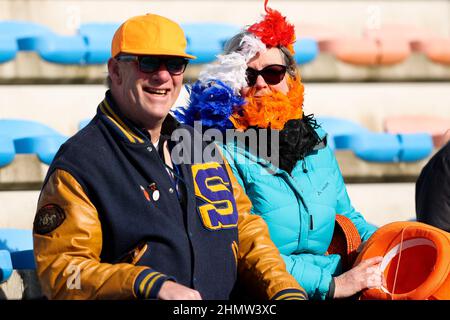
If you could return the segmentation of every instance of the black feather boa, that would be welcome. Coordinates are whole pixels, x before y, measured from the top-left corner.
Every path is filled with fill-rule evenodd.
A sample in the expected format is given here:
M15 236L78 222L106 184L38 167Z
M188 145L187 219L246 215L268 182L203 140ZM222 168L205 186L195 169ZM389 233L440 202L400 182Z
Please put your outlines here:
M319 126L314 118L313 114L305 116L304 114L302 119L294 119L287 121L283 129L279 131L279 147L278 152L279 168L284 170L290 174L298 161L302 159L311 152L314 148L321 140L315 130ZM258 145L253 152L260 149L259 146L262 143L267 143L267 150L271 150L271 143L270 132L268 130L267 141L259 141L260 136L258 133ZM260 156L264 156L258 153L253 154ZM273 158L271 154L269 157Z

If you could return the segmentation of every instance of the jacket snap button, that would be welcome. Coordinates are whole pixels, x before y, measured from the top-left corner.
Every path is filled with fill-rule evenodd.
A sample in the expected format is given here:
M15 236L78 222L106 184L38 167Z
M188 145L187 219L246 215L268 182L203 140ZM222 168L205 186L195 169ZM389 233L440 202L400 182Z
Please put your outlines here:
M174 192L174 189L173 188L169 188L169 192L172 193Z
M151 151L153 150L152 147L148 146L150 147L147 147L147 149L149 152L153 152Z

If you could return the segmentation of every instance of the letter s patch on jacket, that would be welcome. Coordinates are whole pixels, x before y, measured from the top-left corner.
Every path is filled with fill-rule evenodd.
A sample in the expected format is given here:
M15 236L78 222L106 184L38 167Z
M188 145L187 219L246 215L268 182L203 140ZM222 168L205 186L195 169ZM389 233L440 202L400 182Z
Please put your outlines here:
M211 230L218 230L224 228L236 228L238 220L238 214L236 205L230 182L227 174L223 167L218 163L214 162L198 164L191 165L192 170L196 197L201 200L202 204L198 205L198 210L205 227Z

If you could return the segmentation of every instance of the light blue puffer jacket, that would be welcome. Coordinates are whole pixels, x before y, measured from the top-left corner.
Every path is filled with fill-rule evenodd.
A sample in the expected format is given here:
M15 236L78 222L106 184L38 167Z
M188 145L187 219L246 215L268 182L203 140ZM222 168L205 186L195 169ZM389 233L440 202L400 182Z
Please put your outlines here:
M262 216L268 225L271 237L283 256L287 269L307 292L311 299L325 299L333 276L340 275L340 255L325 255L333 235L336 213L341 214L352 220L358 230L363 241L369 238L377 228L366 222L362 215L353 208L347 193L343 178L332 150L327 146L322 146L297 163L290 175L285 171L275 167L266 161L241 148L234 142L223 146L223 152L233 171L238 181L242 185L253 204L252 213ZM320 137L324 137L325 133L320 127L317 131Z

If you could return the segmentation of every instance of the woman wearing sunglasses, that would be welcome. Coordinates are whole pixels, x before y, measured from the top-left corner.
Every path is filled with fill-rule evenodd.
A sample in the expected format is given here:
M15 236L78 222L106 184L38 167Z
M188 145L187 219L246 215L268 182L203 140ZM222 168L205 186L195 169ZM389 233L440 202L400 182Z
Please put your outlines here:
M266 130L279 132L279 162L276 166L259 153L264 146L270 151L270 139L258 139L257 146L247 146L235 139L223 142L223 152L239 182L243 187L253 203L252 213L261 215L268 224L271 237L282 254L287 269L307 292L310 299L342 298L352 296L363 289L382 285L382 276L379 270L380 257L369 259L346 271L345 264L340 255L328 253L334 232L337 214L344 216L355 227L357 241L366 241L377 228L366 222L362 215L354 209L347 194L345 185L333 152L326 144L326 134L316 122L312 115L305 116L302 109L303 101L303 85L293 57L294 29L279 12L266 7L267 13L262 21L254 24L231 39L216 63L207 66L193 87L190 96L190 104L185 111L175 111L179 119L190 124L197 120L201 121L203 128L234 129L243 132Z

